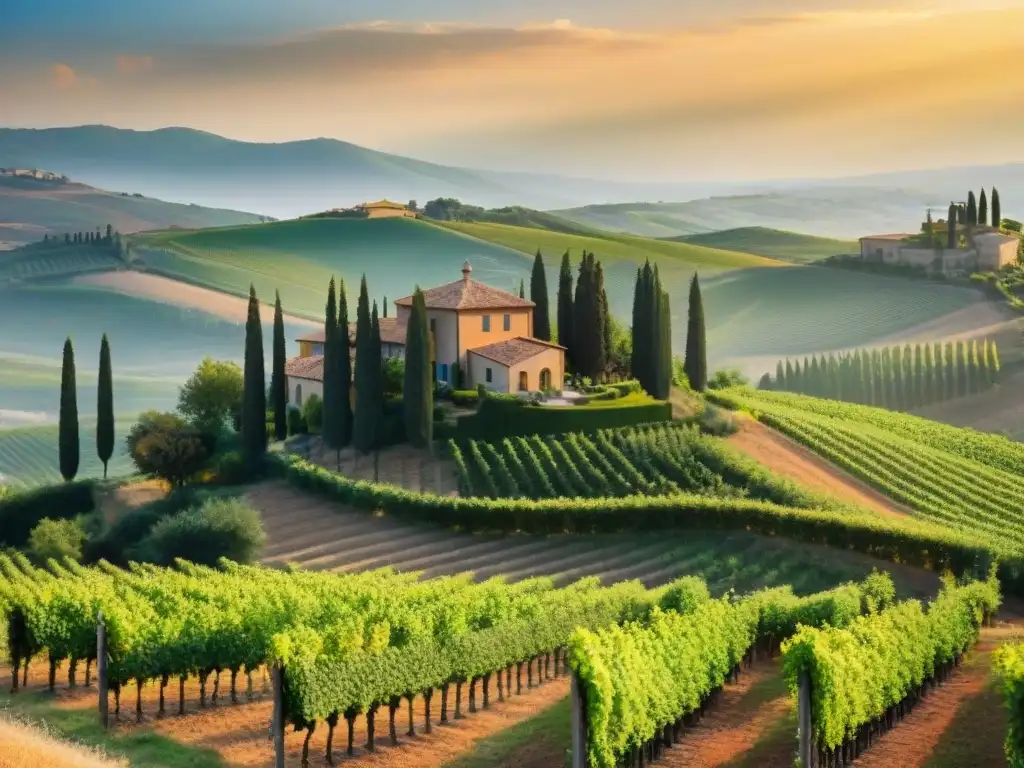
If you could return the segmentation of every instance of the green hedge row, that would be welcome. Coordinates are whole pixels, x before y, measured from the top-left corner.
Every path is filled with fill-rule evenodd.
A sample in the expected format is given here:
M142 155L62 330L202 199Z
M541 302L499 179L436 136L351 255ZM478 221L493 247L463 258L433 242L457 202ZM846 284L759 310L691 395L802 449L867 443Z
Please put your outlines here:
M760 501L690 495L596 499L556 499L542 500L463 498L414 493L393 486L354 481L293 456L274 455L269 460L271 469L298 487L321 493L352 507L473 531L518 531L535 534L616 532L630 530L702 529L741 530L865 554L886 561L903 563L941 573L946 570L959 574L985 574L993 561L1000 560L999 577L1007 592L1024 596L1024 559L1006 555L965 534L913 519L897 520L860 512L787 507Z
M33 528L44 518L59 519L70 519L93 511L95 507L94 492L96 482L89 480L45 486L12 494L0 499L0 545L15 547L24 547Z
M671 404L665 401L632 402L616 405L560 407L529 405L515 398L507 399L489 395L482 400L476 413L458 418L454 434L445 436L463 439L479 439L492 441L514 436L558 434L570 432L592 432L602 429L634 426L646 423L670 421L672 417Z

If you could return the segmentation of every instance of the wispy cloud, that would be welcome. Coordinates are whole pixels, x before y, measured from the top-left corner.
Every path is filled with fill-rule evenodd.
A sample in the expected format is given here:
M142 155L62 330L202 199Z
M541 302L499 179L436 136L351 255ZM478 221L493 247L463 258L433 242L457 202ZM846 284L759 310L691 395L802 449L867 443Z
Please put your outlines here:
M119 72L125 74L136 74L150 71L153 67L153 58L150 56L136 56L125 54L120 54L116 60L116 67Z
M56 62L51 65L50 69L53 86L60 90L66 90L74 87L78 81L78 76L75 70L67 64L60 62Z

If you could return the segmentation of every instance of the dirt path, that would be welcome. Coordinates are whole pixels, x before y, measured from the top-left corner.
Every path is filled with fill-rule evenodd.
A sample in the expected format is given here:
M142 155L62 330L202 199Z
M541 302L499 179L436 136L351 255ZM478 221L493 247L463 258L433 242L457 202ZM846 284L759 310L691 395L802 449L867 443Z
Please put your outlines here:
M843 501L866 507L887 516L903 517L909 514L909 510L785 436L753 419L740 416L736 418L739 431L727 439L730 444L774 472L813 490L825 493Z

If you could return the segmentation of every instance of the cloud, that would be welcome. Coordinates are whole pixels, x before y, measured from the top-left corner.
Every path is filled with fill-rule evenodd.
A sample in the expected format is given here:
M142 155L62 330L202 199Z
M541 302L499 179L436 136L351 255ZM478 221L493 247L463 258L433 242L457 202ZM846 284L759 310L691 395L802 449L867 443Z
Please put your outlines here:
M53 86L58 89L65 90L73 88L78 82L78 76L75 70L66 64L60 62L52 63L50 70Z
M118 72L125 74L136 74L150 71L153 66L153 58L150 56L136 56L125 54L120 54L116 60L116 65Z

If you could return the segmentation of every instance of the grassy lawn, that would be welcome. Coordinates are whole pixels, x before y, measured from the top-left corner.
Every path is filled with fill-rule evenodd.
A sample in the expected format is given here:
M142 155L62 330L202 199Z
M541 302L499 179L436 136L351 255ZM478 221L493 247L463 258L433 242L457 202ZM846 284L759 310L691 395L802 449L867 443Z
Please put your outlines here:
M859 244L854 241L839 240L761 227L746 227L715 232L677 237L671 240L707 247L754 254L794 263L807 263L817 261L837 254L859 252Z
M7 693L5 688L0 694L0 708L28 721L45 723L49 731L63 738L89 746L102 748L111 756L122 756L128 760L130 765L148 768L223 768L224 763L213 750L189 746L157 734L145 728L137 728L125 733L105 731L101 726L95 708L73 709L60 706L49 694L43 692L23 693L13 696Z

